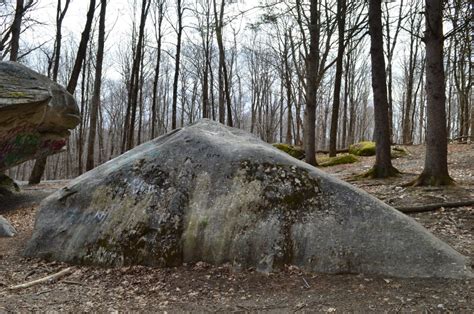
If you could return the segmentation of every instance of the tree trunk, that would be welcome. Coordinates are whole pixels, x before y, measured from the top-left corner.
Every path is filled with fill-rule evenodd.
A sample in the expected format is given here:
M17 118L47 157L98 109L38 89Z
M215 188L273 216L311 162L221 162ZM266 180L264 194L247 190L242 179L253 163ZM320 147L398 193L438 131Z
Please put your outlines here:
M177 36L177 43L175 61L175 70L173 86L172 114L172 129L176 129L177 125L177 106L178 86L180 66L181 46L181 40L183 28L182 23L183 10L182 9L182 0L177 0L177 13L178 17Z
M15 15L11 28L11 32L10 55L10 61L17 61L18 57L19 45L20 36L21 32L21 25L24 12L24 0L17 0L16 6Z
M386 72L383 48L383 41L381 15L381 0L369 0L369 30L371 41L371 46L370 51L372 67L372 83L374 103L374 111L375 125L374 136L376 144L376 159L375 164L371 170L367 173L367 176L378 178L385 178L399 173L392 165L390 151L390 136L388 107L386 77Z
M162 36L163 38L162 29L162 25L164 14L163 5L164 7L164 2L158 2L158 14L157 18L160 19L157 21L158 25L158 30L154 29L157 31L156 37L157 45L157 53L155 69L154 77L153 82L152 107L151 112L152 115L151 120L151 134L150 139L156 138L157 110L157 106L159 97L157 96L158 90L158 85L160 70L161 58L161 54Z
M318 21L317 0L311 0L310 5L310 23L309 27L310 31L310 44L309 53L306 59L306 109L304 115L304 137L305 159L306 162L312 165L317 165L315 154L316 153L315 146L315 131L316 109L317 81L318 63L319 38Z
M105 21L107 0L101 0L101 6L99 22L98 45L96 60L95 79L91 106L90 123L88 142L88 146L86 162L86 172L94 168L94 153L97 125L98 115L100 103L100 97L102 77L102 68L104 51L105 35Z
M77 85L78 80L81 70L83 61L85 57L87 51L87 47L91 31L94 14L96 2L95 0L90 0L89 9L87 15L86 25L85 26L81 36L81 40L79 46L76 56L76 58L72 72L66 90L73 95Z
M424 169L420 176L410 184L417 186L420 185L449 185L454 183L448 172L447 159L447 142L446 119L445 104L446 100L445 91L445 76L443 64L443 6L443 0L425 0L426 25L425 36L424 40L426 44L426 82L427 104L426 112L427 118L426 141L426 149Z
M138 104L139 86L141 82L140 77L140 72L142 60L142 52L144 44L145 28L146 20L151 1L149 0L143 0L142 3L140 19L139 32L137 41L137 45L134 57L132 66L132 70L130 82L130 87L128 100L130 111L130 115L127 134L128 135L126 147L128 151L134 147L134 137L135 123Z
M343 61L345 46L344 40L346 8L346 0L337 0L337 12L338 34L338 52L337 54L334 93L331 120L330 138L329 149L329 157L336 157L337 143L337 135L339 115L340 100L341 88L343 65Z

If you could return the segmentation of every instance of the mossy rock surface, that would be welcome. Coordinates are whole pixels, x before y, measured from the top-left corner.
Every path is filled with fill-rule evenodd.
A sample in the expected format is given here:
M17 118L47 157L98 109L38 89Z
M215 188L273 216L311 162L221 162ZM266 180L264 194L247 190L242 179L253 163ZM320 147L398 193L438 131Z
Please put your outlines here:
M363 142L356 143L349 146L349 153L358 156L374 156L376 152L376 146L375 142L369 141L361 141Z
M375 156L376 152L376 143L371 141L365 141L361 142L350 145L349 149L349 153L358 156ZM409 155L408 151L402 147L400 146L394 146L392 147L391 148L391 157L394 158L400 158Z
M333 157L324 157L319 160L318 165L322 167L335 166L335 165L346 164L354 163L359 161L359 158L352 154L343 154Z
M392 147L391 148L391 158L395 158L393 159L405 157L409 155L408 151L404 148L400 146L394 146Z
M274 143L273 146L278 149L284 152L297 159L301 160L305 158L305 152L303 148L298 146L294 146L289 144L281 143Z
M0 197L2 196L9 195L16 192L20 192L20 189L17 183L12 179L6 175L2 173L0 173Z
M403 277L451 277L462 278L472 276L467 259L431 234L418 223L364 192L284 153L244 131L227 127L211 120L203 120L193 125L180 129L141 145L77 178L43 201L37 215L34 231L24 255L71 263L107 266L144 265L158 267L167 267L202 261L216 265L230 263L239 268L253 268L265 272L281 269L286 265L295 265L307 271L331 273L362 273Z

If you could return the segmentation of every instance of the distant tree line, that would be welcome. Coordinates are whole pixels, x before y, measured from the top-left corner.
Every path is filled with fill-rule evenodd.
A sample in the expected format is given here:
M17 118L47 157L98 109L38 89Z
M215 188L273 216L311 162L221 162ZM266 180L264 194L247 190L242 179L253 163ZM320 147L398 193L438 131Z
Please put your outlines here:
M397 174L390 161L390 145L395 143L410 144L427 144L426 165L422 176L414 184L447 184L451 182L445 165L447 139L472 140L474 135L474 110L472 102L472 77L471 12L470 3L462 0L438 1L388 1L306 0L260 1L251 9L241 10L235 1L211 0L129 0L131 27L129 34L121 39L118 49L112 50L108 43L114 22L107 18L107 0L89 0L86 22L78 42L62 39L62 25L68 18L70 3L77 0L56 0L56 25L50 25L54 39L32 46L30 42L21 40L23 32L33 32L38 26L33 16L39 1L28 0L0 1L0 59L23 62L64 85L77 99L83 118L81 124L72 134L66 152L34 162L28 162L9 171L17 179L38 182L42 176L51 179L74 177L144 142L204 117L250 131L268 142L282 142L306 147L306 162L316 165L315 150L327 148L332 156L340 149L360 140L375 139L377 143L377 159L371 175L381 177ZM112 77L104 75L110 69L119 74Z

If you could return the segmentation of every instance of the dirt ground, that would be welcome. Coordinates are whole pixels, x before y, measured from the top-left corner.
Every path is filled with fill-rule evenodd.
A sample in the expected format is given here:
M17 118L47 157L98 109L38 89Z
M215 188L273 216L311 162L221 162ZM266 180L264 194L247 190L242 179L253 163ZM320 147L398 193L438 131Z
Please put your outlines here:
M380 278L362 275L345 274L333 275L304 273L295 267L288 266L284 271L267 274L258 273L253 270L238 271L229 266L215 267L201 263L168 269L154 269L139 267L108 269L74 266L72 274L60 280L10 292L7 287L44 277L64 269L69 265L22 258L21 253L32 231L38 200L66 183L62 182L45 182L35 188L25 187L21 196L12 200L0 202L0 213L10 220L19 233L15 238L0 239L0 312L49 311L106 311L221 312L389 312L437 312L474 313L474 280L418 279ZM322 169L361 188L394 206L425 204L474 199L474 145L458 144L449 146L449 165L451 174L458 186L446 188L401 188L401 184L410 181L422 170L424 148L420 146L406 147L410 155L394 160L394 165L404 173L399 178L383 180L354 180L353 176L370 168L374 161L374 157L365 157L358 163L331 167ZM474 260L474 207L458 207L410 215L437 236L451 245L458 251Z

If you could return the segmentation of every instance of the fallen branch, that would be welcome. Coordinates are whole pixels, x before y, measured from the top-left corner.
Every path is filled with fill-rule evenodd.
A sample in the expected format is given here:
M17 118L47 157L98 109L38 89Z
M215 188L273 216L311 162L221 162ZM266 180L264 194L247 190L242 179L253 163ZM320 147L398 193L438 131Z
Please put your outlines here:
M436 203L424 205L415 206L399 207L394 207L398 210L404 213L411 213L424 212L433 211L438 209L442 207L447 208L451 208L467 206L473 206L474 204L474 200L466 200L468 201L450 202L440 203Z
M61 271L51 275L32 281L22 284L14 286L9 287L9 290L17 290L30 287L36 285L48 282L51 282L56 280L69 274L73 271L73 268L69 267L68 268L61 270Z

